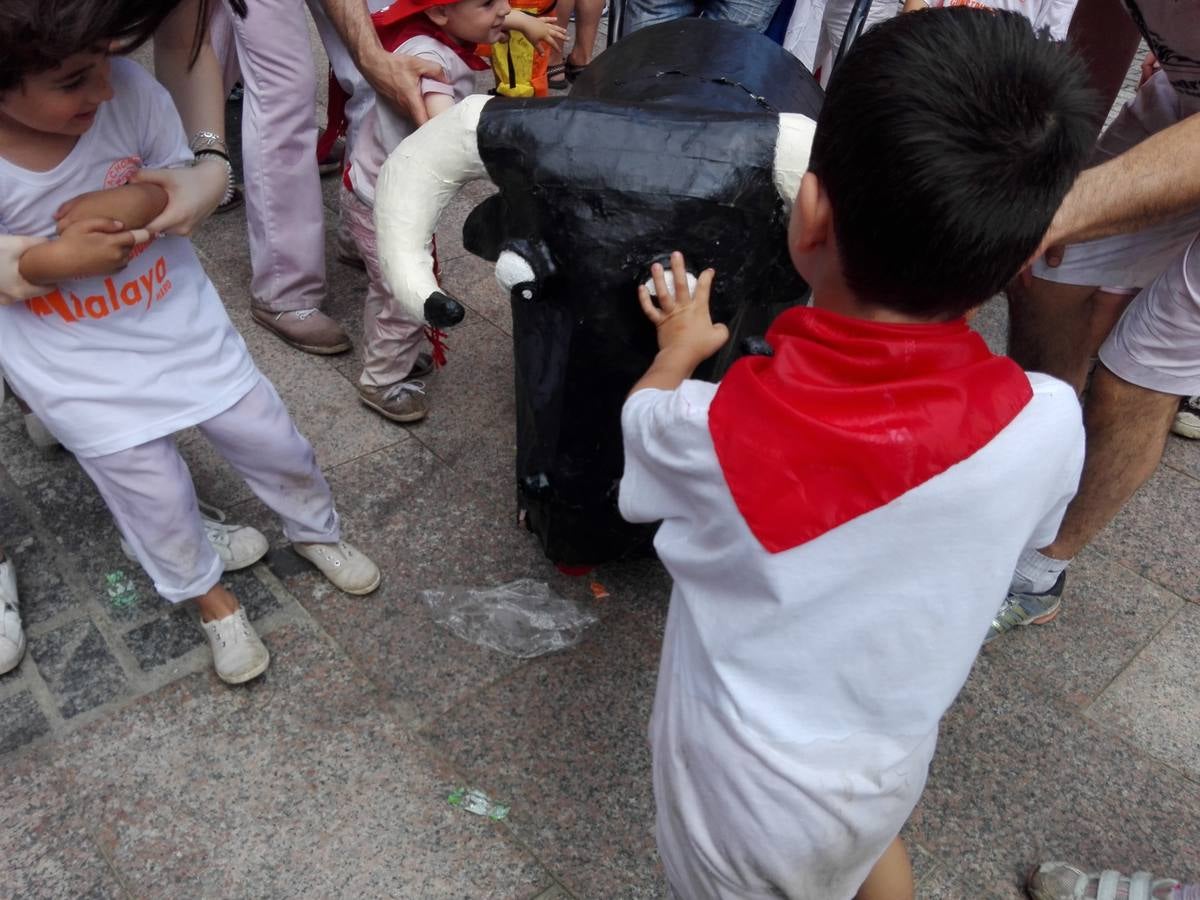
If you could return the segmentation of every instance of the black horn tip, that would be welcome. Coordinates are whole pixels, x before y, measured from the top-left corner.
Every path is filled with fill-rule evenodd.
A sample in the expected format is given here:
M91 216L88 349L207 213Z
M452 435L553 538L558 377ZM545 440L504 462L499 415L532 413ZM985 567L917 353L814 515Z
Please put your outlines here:
M774 350L763 336L749 336L742 341L740 346L744 355L757 356L765 356L770 357L774 355Z
M424 311L426 321L431 325L438 328L450 327L459 324L465 316L465 308L459 301L439 291L435 291L425 300Z

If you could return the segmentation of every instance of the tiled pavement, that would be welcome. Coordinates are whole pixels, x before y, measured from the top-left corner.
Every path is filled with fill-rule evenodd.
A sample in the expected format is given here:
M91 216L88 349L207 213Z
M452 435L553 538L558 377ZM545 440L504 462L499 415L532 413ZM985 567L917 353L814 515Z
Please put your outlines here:
M471 306L466 322L453 332L451 366L432 380L433 415L409 430L384 423L355 402L356 358L317 359L291 351L249 321L244 223L237 213L208 223L196 244L261 367L275 381L330 477L351 537L385 568L384 587L367 599L338 594L287 549L265 510L198 436L180 439L203 496L265 530L276 546L265 563L229 578L274 654L272 668L259 682L233 690L216 681L191 610L168 608L120 551L110 519L73 459L33 452L11 403L0 411L0 542L16 561L31 650L18 671L0 679L0 897L147 897L652 898L664 895L654 848L646 730L669 580L653 561L602 567L594 576L612 595L597 603L587 582L559 576L515 522L510 470L514 445L509 316L487 264L464 254L456 226L487 189L474 185L455 203L438 238L448 286ZM1200 567L1194 552L1200 527L1200 447L1173 438L1161 471L1071 571L1067 603L1057 623L1011 636L983 654L946 722L927 791L907 831L924 900L1015 899L1028 867L1048 857L1200 877ZM539 578L596 607L603 621L575 650L521 663L463 643L435 627L414 595L421 588L449 583L490 584L521 576ZM330 310L357 338L363 277L356 271L330 263ZM474 817L445 802L458 785L476 785L512 806L503 824ZM976 321L993 342L1004 339L1004 310L995 302ZM331 222L337 183L327 181Z

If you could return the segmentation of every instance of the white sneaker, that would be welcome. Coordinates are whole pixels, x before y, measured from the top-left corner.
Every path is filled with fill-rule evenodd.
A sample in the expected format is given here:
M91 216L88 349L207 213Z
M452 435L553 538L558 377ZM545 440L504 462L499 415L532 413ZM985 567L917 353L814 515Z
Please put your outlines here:
M1200 439L1200 396L1182 397L1180 405L1172 424L1171 431L1179 436L1191 439Z
M18 609L18 599L15 568L11 560L6 559L0 566L0 675L15 669L24 655L26 644Z
M222 510L201 502L200 507L206 537L223 563L225 572L235 571L249 567L261 559L269 548L267 538L252 526L225 524L226 515ZM122 551L129 560L136 562L136 556L129 544L122 538L120 542Z
M346 593L364 595L373 592L381 582L381 572L371 560L346 541L342 540L335 544L323 543L293 543L293 549L301 556L315 565L331 583Z
M201 623L211 647L216 672L219 678L228 684L240 684L262 675L269 665L270 655L246 617L244 608L239 607L235 612L221 619Z

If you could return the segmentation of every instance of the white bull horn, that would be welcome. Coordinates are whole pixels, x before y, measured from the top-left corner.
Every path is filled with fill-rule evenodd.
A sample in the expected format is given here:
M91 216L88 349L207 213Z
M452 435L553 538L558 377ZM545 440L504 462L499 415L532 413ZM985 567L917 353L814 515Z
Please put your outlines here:
M401 142L382 166L376 187L375 218L379 259L384 282L400 302L420 320L426 319L425 302L432 296L440 294L433 267L432 238L441 214L463 183L488 176L477 145L477 129L481 111L491 97L474 94L426 123Z
M799 114L781 113L779 117L779 134L776 145L774 163L774 182L786 207L789 211L797 195L802 177L807 170L816 123L813 119Z

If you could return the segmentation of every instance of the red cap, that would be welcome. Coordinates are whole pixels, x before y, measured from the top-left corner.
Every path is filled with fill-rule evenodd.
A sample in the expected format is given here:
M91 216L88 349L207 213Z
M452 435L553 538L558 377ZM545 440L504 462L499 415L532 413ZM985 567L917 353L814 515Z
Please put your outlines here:
M394 3L372 14L371 18L376 27L392 25L426 10L439 5L446 5L447 0L397 0Z

